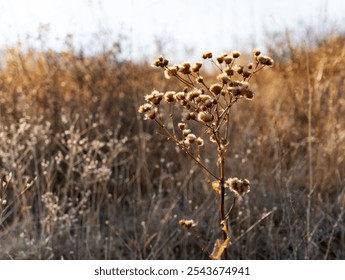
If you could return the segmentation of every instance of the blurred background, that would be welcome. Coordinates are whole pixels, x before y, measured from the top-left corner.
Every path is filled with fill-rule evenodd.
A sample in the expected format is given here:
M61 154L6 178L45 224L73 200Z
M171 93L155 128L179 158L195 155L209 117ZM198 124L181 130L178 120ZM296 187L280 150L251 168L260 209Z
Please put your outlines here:
M240 63L253 61L252 52L255 46L274 59L274 66L259 72L250 81L250 87L256 93L253 101L241 99L233 108L229 130L229 151L227 159L227 177L247 178L251 183L251 192L238 202L230 217L232 241L228 257L232 259L345 259L345 99L345 71L344 0L287 1L219 1L136 1L82 1L38 1L3 0L0 4L0 259L208 259L216 240L220 237L217 194L198 167L162 135L153 122L144 121L138 109L152 89L182 91L184 86L171 79L166 81L163 72L149 65L160 54L165 55L172 64L198 60L205 51L212 51L216 55L237 50L242 53ZM210 141L206 141L201 154L212 169L216 164L217 156ZM180 219L193 219L197 225L190 230L179 227ZM219 74L210 62L204 75L209 81ZM232 195L228 194L226 204L231 205ZM195 129L198 137L204 131Z
M302 0L281 1L265 0L258 1L252 0L233 0L229 1L217 0L213 1L201 0L180 1L156 0L141 1L137 0L122 1L112 0L81 0L69 1L17 0L11 1L5 0L0 3L0 40L2 46L11 46L19 41L37 47L51 48L55 50L63 50L65 46L64 41L67 35L73 35L73 42L78 47L82 46L85 51L92 52L102 51L103 47L108 47L119 38L126 40L126 55L134 59L154 59L158 49L167 55L182 59L187 55L194 59L207 49L212 49L215 53L243 47L249 48L258 47L263 48L267 42L279 34L290 31L293 42L300 42L304 37L305 30L312 27L314 32L320 35L328 34L335 31L344 32L345 12L345 5L343 0ZM34 39L38 36L44 36L44 45L38 45Z

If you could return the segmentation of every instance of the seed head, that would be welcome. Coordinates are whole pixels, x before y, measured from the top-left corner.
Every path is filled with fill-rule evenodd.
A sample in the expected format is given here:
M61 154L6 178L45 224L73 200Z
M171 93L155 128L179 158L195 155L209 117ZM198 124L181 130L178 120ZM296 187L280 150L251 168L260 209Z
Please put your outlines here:
M226 64L231 64L234 59L232 56L226 56L225 58L224 56L224 60Z
M185 100L185 93L183 92L177 92L175 96L176 100Z
M223 63L224 59L224 55L220 55L216 57L216 59L219 64Z
M187 220L183 219L179 221L179 225L187 229L191 229L189 228L196 226L196 222L195 224L194 220Z
M245 89L242 93L245 97L246 99L251 100L254 98L254 92L248 88L249 89Z
M205 52L202 56L203 59L211 59L212 57L212 52Z
M193 71L191 72L199 72L199 71L202 66L202 62L198 61L197 60L193 66L191 70Z
M267 56L265 56L259 55L258 57L257 55L257 60L260 64L268 66L272 66L274 62L273 59Z
M245 179L241 180L236 177L232 178L228 178L225 182L225 183L224 187L228 188L238 196L242 196L249 192L250 190L250 184L249 180Z
M174 66L170 67L171 68L165 70L164 73L166 79L170 79L171 77L176 75L178 70L178 67L177 66Z
M230 80L230 79L226 73L221 73L223 74L219 74L217 77L218 81L219 81L224 84L227 84Z
M186 136L186 140L190 143L192 143L196 140L196 136L193 134L189 134Z
M204 123L210 122L212 121L214 117L213 116L213 115L208 112L202 111L203 112L199 112L197 117L199 121L206 122Z
M145 120L150 119L152 120L155 119L156 115L156 111L154 110L152 111L151 111L145 114Z
M170 103L175 101L175 94L177 94L173 91L167 91L164 95L164 97L165 101Z
M195 142L196 142L196 144L200 147L204 145L204 140L200 137L198 137Z
M196 79L196 82L199 83L203 83L203 77L202 76L198 76Z
M163 93L158 92L157 90L153 90L151 93L151 94L145 96L145 100L153 105L159 105L159 104L163 97Z
M190 129L183 129L182 133L185 138L189 133L190 135L191 131Z
M261 54L261 50L255 48L253 51L254 56L256 57L260 55Z
M181 64L179 70L181 73L186 74L191 74L191 71L190 66L191 68L190 62L185 62Z
M240 57L241 53L238 51L233 51L232 53L232 57L235 58L236 58Z
M212 84L210 87L210 91L216 95L220 94L221 90L222 90L222 86L219 84Z
M144 103L146 104L141 105L139 108L138 112L142 113L150 111L152 109L152 105L148 103Z
M196 113L195 112L191 112L187 114L186 119L189 120L194 120L196 117Z
M234 70L229 66L223 70L225 74L226 73L228 76L232 77L230 76L234 75Z
M186 128L186 123L180 122L182 123L178 123L179 130L180 129L182 130Z

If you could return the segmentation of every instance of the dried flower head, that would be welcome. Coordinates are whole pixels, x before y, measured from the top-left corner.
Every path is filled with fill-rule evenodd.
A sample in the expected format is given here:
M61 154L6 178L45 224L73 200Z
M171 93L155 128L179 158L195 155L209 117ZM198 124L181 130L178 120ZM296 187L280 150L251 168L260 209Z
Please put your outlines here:
M234 58L235 57L230 56L226 56L225 58L224 56L224 60L226 64L231 64L233 62Z
M179 71L182 73L188 75L186 74L191 74L191 66L190 62L185 62L181 64L179 68Z
M199 112L197 117L199 121L207 123L210 122L214 119L214 117L211 113L203 111L201 112Z
M165 101L170 103L175 101L175 94L177 94L173 91L167 91L164 95L164 99Z
M270 66L272 66L274 62L273 59L267 56L258 55L256 59L257 59L257 62L263 65Z
M189 134L186 136L186 140L190 143L192 143L196 140L196 136L193 134Z
M212 52L205 52L202 56L203 59L211 59L212 57Z
M159 105L163 97L163 93L158 92L157 90L153 90L151 93L151 94L145 96L145 100L153 105Z
M189 220L182 219L179 221L179 225L187 229L191 229L189 228L196 226L196 224L193 219Z
M182 130L186 128L186 123L182 122L178 123L179 130L180 129Z
M222 73L217 76L217 80L224 84L227 84L230 80L230 79L227 74L228 73Z
M152 109L152 105L148 103L144 103L146 104L141 105L138 110L138 112L143 113L150 111Z
M164 74L166 79L170 79L171 77L176 75L179 68L177 67L179 66L173 66L169 68L164 71Z
M239 196L243 196L244 195L250 191L250 184L249 180L245 179L241 180L236 177L233 178L228 178L225 182L225 183L224 187L229 188L229 190L233 192L237 195Z
M255 48L253 51L254 56L256 57L260 55L261 54L261 50Z
M202 62L198 61L197 60L193 66L191 70L193 71L191 72L199 72L199 71L202 66Z
M145 114L145 119L151 119L152 120L156 118L156 110L152 110L154 111L151 111Z
M238 51L233 51L232 53L232 57L235 58L236 58L240 57L241 53Z
M219 84L212 84L210 87L210 91L216 95L219 95L220 94L223 87Z
M196 140L196 144L200 147L204 145L204 140L200 137L199 136Z

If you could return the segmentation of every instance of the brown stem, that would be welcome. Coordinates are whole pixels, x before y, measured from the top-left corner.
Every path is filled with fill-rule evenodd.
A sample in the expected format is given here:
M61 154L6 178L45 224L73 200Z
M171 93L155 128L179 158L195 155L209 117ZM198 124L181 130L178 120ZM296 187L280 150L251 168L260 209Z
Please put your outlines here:
M224 204L225 200L225 189L224 184L225 180L224 159L224 151L219 145L218 152L218 157L220 160L220 184L221 192L220 196L221 196L220 207L220 211L221 225L223 220L224 222L225 217L225 208ZM224 242L227 238L227 234L226 232L222 230L223 234L223 240ZM227 260L227 251L225 248L223 255L223 259Z

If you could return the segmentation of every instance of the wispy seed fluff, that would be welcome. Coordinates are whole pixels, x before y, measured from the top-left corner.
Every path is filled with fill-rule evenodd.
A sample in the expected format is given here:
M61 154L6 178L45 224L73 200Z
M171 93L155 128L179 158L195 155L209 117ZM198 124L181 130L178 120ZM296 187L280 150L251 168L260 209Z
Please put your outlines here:
M186 136L186 140L190 143L192 143L196 140L196 136L193 134L189 134Z
M179 68L177 67L179 66L174 66L170 67L171 68L165 70L164 73L166 79L170 79L171 77L176 75Z
M141 105L138 110L138 112L143 113L150 111L152 109L152 105L148 103L144 103L146 104Z
M228 178L225 182L225 187L231 189L229 190L235 193L235 194L239 196L243 196L244 195L250 191L250 184L249 180L245 179L241 180L236 177L232 178Z
M222 86L219 84L212 84L210 87L210 91L216 95L220 94L222 89Z
M264 56L260 55L256 57L257 60L260 64L268 66L272 66L274 63L273 59L267 56Z
M186 74L191 74L191 66L190 62L185 62L181 64L179 70L181 73Z
M197 118L200 121L204 122L208 123L206 122L211 122L213 119L214 118L212 114L208 113L209 112L201 111L203 112L199 112Z
M157 90L153 90L151 94L145 96L145 100L153 105L159 105L159 104L163 97L163 93L158 92Z
M151 111L145 114L145 120L150 119L152 120L156 118L156 110L152 110L154 111Z
M227 74L228 73L221 73L223 74L219 74L217 77L218 81L219 81L224 84L228 83L230 80L230 79Z
M202 66L202 62L198 61L197 60L193 66L191 70L193 71L191 72L198 72Z
M167 91L164 95L164 99L166 102L170 102L170 103L175 101L175 94L177 94L173 91Z

